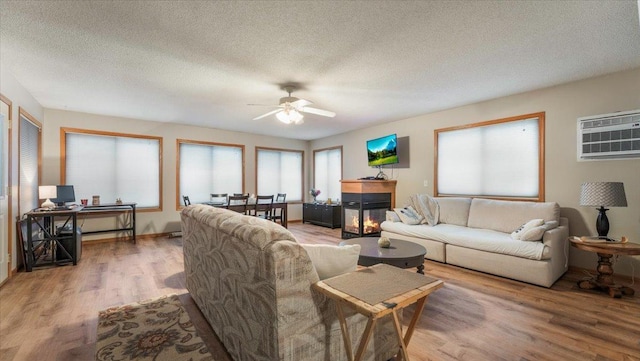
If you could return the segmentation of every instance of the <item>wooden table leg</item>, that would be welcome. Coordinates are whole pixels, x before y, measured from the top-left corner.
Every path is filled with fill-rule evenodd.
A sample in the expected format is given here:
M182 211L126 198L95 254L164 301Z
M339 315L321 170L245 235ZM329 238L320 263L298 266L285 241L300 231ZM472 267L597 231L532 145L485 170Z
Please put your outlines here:
M597 276L591 279L578 281L579 288L584 289L597 289L606 292L612 297L617 298L621 298L623 294L626 295L633 296L635 292L632 288L624 286L616 285L613 280L613 268L610 260L613 255L609 254L597 253L599 258L598 261L597 272Z
M407 329L405 333L404 340L405 344L408 346L412 336L415 326L417 322L421 316L423 309L427 299L427 296L424 297L417 300L413 316Z
M403 337L401 328L399 320L395 308L392 313L394 324L400 348L397 359L395 360L400 361L404 360L409 361L407 350L407 346Z
M364 352L373 332L377 319L373 318L369 318L364 332L363 333L354 361L361 361L364 355Z
M343 310L341 305L337 301L336 307L339 318L340 325L347 355L349 361L353 361L353 353L350 339L346 321Z

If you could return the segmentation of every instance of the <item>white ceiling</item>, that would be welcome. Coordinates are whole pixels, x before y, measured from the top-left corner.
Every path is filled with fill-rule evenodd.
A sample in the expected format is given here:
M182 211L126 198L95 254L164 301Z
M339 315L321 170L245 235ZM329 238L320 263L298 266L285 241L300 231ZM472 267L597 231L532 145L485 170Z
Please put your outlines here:
M0 1L0 61L43 107L217 128L309 140L377 124L640 66L640 35L638 1L161 1ZM286 126L271 116L254 122L253 118L271 109L247 105L252 103L277 105L279 98L286 95L279 85L289 82L299 83L303 88L292 95L314 101L312 106L337 112L335 119L306 115L304 125Z

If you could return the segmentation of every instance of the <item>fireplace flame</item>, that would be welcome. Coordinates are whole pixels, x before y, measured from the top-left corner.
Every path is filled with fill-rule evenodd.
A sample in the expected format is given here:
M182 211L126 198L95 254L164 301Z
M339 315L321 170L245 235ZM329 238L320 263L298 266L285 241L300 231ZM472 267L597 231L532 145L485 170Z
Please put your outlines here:
M363 224L363 234L365 234L374 233L379 231L379 223L374 220L369 216L368 215ZM357 230L359 230L359 221L358 216L352 216L351 226Z

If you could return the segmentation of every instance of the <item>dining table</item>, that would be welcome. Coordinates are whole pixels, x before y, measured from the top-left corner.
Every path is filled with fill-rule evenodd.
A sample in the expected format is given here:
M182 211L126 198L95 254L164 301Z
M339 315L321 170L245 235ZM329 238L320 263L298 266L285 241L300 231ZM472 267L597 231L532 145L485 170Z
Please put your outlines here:
M218 208L224 208L238 212L242 212L246 209L249 210L255 203L255 199L253 199L253 204L251 201L252 199L250 198L246 206L241 204L232 204L230 205L226 202L205 202L201 203ZM277 209L281 209L282 215L282 219L281 223L283 227L287 228L287 223L288 215L287 217L288 203L286 202L275 202L275 200L272 204L272 211Z

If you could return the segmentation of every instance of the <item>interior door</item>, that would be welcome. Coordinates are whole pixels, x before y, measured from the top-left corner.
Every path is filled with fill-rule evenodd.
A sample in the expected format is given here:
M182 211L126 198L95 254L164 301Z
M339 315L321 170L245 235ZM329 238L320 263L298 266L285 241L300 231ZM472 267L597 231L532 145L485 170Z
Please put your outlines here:
M0 244L0 285L8 278L10 261L9 258L9 248L8 250L9 241L8 230L9 232L8 200L7 189L9 169L8 166L8 144L9 122L8 117L4 114L0 114L0 144L1 157L0 160Z

